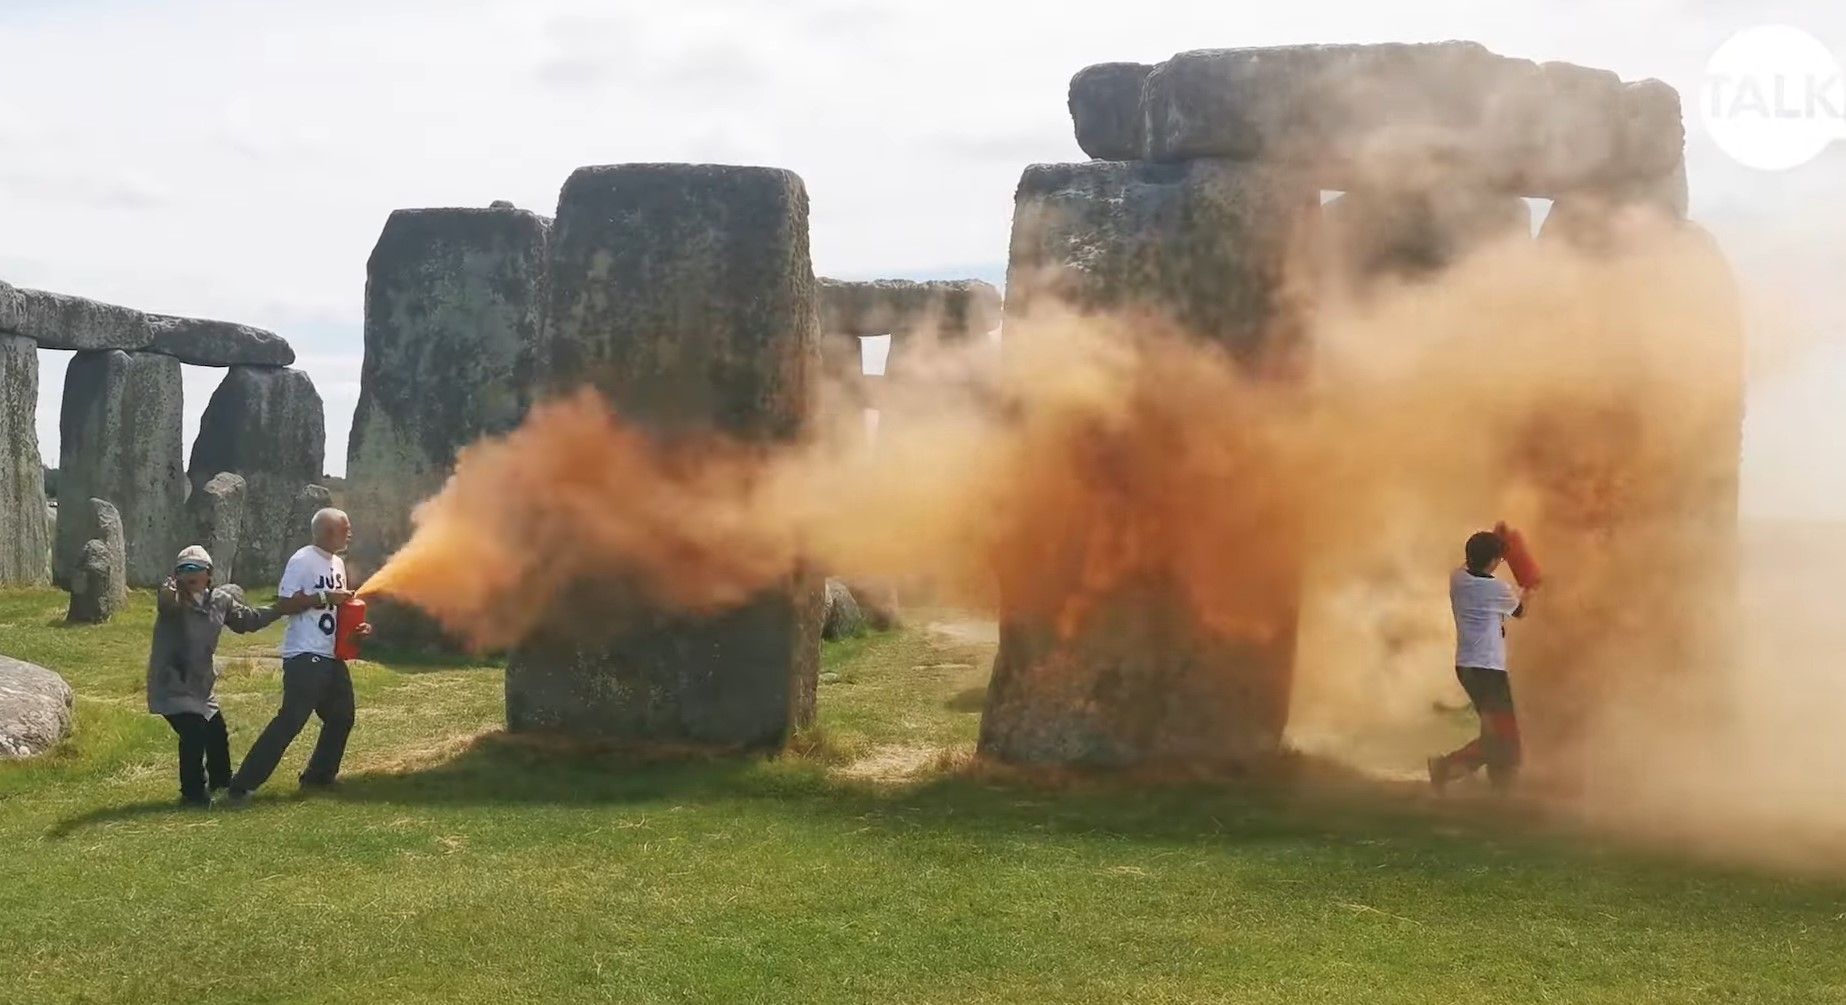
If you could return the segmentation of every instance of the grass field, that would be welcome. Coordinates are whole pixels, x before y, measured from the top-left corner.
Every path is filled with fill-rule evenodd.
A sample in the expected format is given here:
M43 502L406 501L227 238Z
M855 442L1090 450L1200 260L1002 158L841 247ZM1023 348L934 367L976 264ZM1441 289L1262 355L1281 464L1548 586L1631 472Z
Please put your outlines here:
M500 736L501 674L493 667L356 664L360 709L342 793L302 798L291 782L314 726L246 812L176 810L170 731L144 710L141 686L152 599L142 592L111 626L62 627L62 593L0 591L0 652L59 670L80 694L75 739L40 761L0 765L0 999L10 1002L782 1001L807 1002L1389 1002L1846 1001L1846 883L1697 865L1585 838L1483 797L1432 801L1410 789L1334 780L1146 787L1121 779L1036 784L970 764L989 652L980 638L919 628L828 646L820 728L779 759L653 762L517 742ZM275 708L279 682L274 629L248 639L226 635L222 694L238 758Z

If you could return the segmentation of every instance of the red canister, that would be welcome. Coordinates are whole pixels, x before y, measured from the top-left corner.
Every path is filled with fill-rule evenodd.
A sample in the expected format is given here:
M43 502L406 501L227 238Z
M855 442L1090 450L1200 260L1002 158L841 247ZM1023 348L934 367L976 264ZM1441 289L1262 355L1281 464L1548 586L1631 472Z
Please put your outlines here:
M1537 587L1542 581L1542 573L1522 534L1501 521L1495 528L1495 533L1505 542L1505 560L1511 573L1520 586L1528 589Z
M360 626L365 623L367 605L365 601L355 598L339 606L337 610L335 645L335 658L342 661L352 660L359 657L361 639L357 633Z

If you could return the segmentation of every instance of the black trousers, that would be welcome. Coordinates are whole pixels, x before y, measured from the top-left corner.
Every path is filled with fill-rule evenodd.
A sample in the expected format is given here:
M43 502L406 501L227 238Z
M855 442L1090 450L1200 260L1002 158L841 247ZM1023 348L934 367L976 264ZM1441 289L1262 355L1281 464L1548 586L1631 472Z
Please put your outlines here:
M223 713L208 718L198 713L181 713L163 716L178 737L179 774L181 797L190 802L203 802L208 799L208 788L215 789L228 786L232 778L227 727Z
M1477 739L1449 756L1451 763L1461 768L1464 774L1484 765L1492 782L1499 786L1510 785L1516 777L1522 760L1522 745L1508 673L1503 670L1466 667L1457 667L1457 678L1467 693L1480 719L1481 731Z
M283 664L283 693L281 707L251 748L231 783L232 788L246 792L255 790L268 780L285 752L313 714L322 721L319 737L299 781L305 784L326 784L336 778L355 716L355 698L349 670L344 662L317 655L302 655L286 659Z

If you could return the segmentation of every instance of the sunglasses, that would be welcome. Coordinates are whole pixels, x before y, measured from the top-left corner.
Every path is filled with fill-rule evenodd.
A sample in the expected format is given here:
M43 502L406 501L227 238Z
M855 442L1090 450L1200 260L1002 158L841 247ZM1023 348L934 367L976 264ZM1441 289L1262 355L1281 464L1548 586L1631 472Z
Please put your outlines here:
M209 571L210 567L191 563L187 563L177 566L177 572L184 574L195 573Z

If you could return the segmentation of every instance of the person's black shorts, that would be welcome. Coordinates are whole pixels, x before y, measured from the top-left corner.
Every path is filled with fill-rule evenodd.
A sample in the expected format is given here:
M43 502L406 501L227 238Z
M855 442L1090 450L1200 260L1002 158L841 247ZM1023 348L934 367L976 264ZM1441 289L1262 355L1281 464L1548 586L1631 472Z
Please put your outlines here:
M1507 672L1493 669L1469 667L1458 667L1456 671L1458 679L1478 713L1509 713L1515 711Z

